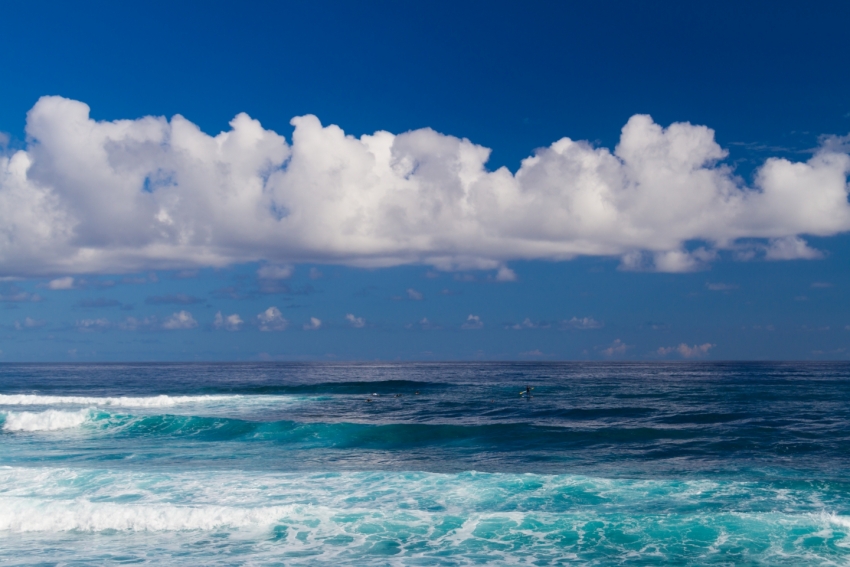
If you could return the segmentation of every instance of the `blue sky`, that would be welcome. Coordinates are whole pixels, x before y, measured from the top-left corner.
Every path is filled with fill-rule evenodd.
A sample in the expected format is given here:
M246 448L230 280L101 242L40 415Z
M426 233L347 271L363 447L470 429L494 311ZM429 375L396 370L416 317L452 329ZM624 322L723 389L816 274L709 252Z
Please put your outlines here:
M0 361L468 359L532 360L845 359L850 355L848 170L850 103L845 26L850 8L842 2L722 2L699 6L676 2L521 3L445 2L182 3L32 2L3 6L7 55L0 69L0 278Z

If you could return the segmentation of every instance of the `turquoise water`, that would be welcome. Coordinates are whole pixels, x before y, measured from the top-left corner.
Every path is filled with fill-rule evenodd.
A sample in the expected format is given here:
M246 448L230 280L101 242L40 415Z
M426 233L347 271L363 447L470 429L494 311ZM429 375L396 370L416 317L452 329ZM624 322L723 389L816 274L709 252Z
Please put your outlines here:
M850 565L850 364L603 364L195 365L0 365L0 563L86 565L118 563L248 565ZM528 385L534 387L532 399L518 395Z

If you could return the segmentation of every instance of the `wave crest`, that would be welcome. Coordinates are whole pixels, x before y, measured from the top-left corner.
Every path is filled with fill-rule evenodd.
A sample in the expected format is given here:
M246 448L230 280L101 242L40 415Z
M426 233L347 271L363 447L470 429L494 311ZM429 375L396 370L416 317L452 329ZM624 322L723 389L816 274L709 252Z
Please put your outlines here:
M42 431L52 431L75 428L81 425L90 418L92 413L92 409L85 409L77 411L51 410L40 412L0 412L3 417L2 430L7 431L23 431L27 432Z

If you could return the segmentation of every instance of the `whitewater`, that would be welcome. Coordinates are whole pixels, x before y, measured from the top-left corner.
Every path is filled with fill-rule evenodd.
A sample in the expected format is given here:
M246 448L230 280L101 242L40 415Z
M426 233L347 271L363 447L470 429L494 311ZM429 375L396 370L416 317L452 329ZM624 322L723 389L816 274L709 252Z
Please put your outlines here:
M849 565L850 560L850 364L471 364L0 365L0 564L26 564L313 565ZM518 395L527 385L534 386L532 399Z

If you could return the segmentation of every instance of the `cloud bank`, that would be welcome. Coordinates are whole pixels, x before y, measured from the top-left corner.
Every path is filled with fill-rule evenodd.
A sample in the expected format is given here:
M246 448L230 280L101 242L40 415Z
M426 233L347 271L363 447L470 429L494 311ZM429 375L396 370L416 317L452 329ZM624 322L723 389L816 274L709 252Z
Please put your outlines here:
M687 272L711 261L720 249L777 260L818 257L801 235L830 236L850 229L847 177L850 167L846 139L830 139L805 163L770 157L759 169L753 186L746 186L722 160L726 154L707 127L678 122L664 129L643 114L630 118L614 151L564 137L524 160L515 175L505 168L487 170L488 148L426 128L396 135L382 131L356 138L309 115L295 118L291 143L243 113L232 119L230 130L211 137L181 116L104 122L91 120L87 104L59 97L44 97L28 112L26 148L0 156L0 276L20 276L134 272L156 269L186 269L258 261L269 263L263 275L281 278L293 263L308 262L374 267L419 263L442 269L496 269L500 280L516 278L504 264L521 259L564 260L583 255L620 257L624 268Z

